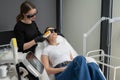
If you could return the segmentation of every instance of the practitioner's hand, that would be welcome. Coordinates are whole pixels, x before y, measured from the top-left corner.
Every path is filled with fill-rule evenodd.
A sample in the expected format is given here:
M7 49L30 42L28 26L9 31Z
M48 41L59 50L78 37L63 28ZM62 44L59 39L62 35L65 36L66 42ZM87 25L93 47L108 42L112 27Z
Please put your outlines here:
M51 33L51 31L48 31L46 32L42 35L37 36L34 40L36 43L39 42L43 42Z
M42 36L44 35L40 35L38 36L33 40L37 43L40 42L42 42L46 39Z

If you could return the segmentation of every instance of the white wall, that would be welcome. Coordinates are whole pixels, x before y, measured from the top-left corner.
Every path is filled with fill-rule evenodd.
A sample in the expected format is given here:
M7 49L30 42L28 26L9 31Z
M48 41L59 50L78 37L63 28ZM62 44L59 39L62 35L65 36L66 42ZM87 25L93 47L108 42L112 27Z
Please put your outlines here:
M112 26L112 44L111 47L112 45L111 52L112 50L111 54L113 55L116 55L120 57L120 21L118 22L114 22ZM113 0L113 17L120 17L120 0Z
M62 22L63 24L62 31L65 36L67 39L75 49L78 53L82 54L83 44L83 33L87 32L100 18L101 16L101 0L62 0L63 6L63 10L62 15L63 13L62 19L63 17L63 22ZM98 27L95 32L92 33L92 36L89 37L87 41L88 41L87 44L87 51L95 49L98 49L99 48L100 34L100 27Z
M62 0L63 6L63 17L62 15L63 20L63 24L62 31L65 36L67 39L75 49L78 53L82 53L83 45L83 33L87 32L99 19L101 15L101 0ZM116 22L112 24L112 30L111 47L111 55L114 56L120 57L120 22ZM100 34L100 28L99 26L96 30L88 40L87 47L88 48L87 51L99 48ZM120 17L120 0L113 0L113 17ZM120 61L112 58L111 61L111 65L116 66L120 65ZM113 80L113 69L111 69L110 72L110 80ZM120 68L117 72L116 80L119 80L120 78L119 73L120 75Z
M112 32L111 45L111 55L113 56L117 56L119 59L120 57L120 21L118 22L116 22L112 23ZM120 0L113 0L113 17L120 17ZM111 65L117 66L120 65L120 59L119 60L115 59L112 60L111 58ZM120 75L120 68L118 71L117 69L117 74L116 78L118 78L115 80L119 80L120 78L119 73ZM110 73L113 75L113 72ZM111 78L111 80L112 80L112 79Z

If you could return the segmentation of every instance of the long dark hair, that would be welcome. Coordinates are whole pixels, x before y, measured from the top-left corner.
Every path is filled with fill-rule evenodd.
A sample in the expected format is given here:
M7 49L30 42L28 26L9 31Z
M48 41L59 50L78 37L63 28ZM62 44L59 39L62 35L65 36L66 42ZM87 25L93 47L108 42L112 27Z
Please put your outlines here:
M23 13L24 14L25 14L32 9L36 9L35 5L32 3L28 1L26 1L22 3L20 7L20 12L18 16L17 15L16 20L17 22L23 19L24 17Z

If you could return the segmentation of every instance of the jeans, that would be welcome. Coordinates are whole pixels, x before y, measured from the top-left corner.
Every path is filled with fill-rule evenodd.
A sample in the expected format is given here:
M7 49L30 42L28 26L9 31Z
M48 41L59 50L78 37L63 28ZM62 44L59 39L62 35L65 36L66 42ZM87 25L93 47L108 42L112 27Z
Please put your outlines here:
M91 65L89 69L89 65L88 67L89 64L86 63L86 61L85 57L81 56L77 56L70 64L68 64L67 68L62 72L58 74L55 75L56 80L105 80L103 76L99 76L99 75L96 77L101 79L97 79L94 77L98 74L95 73L96 70L99 70L99 68L97 64L94 64L93 69ZM90 75L90 70L94 70L94 66L95 68L96 66L95 70L96 69L93 74L92 72ZM91 78L91 74L92 76L95 78ZM99 74L99 71L98 72Z

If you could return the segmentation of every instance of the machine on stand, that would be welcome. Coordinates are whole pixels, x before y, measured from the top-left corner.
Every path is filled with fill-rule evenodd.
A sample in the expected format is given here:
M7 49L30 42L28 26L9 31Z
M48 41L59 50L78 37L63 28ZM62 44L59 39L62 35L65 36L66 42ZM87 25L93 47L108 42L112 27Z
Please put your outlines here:
M49 80L48 76L42 64L36 57L32 52L24 53L24 54L20 52L16 52L18 51L16 38L12 38L10 44L2 45L0 45L0 80L28 80L30 79L25 76L29 75L28 72L28 71L34 75L36 78L37 76L39 80ZM19 67L19 63L23 63L25 65L26 69L20 66Z

